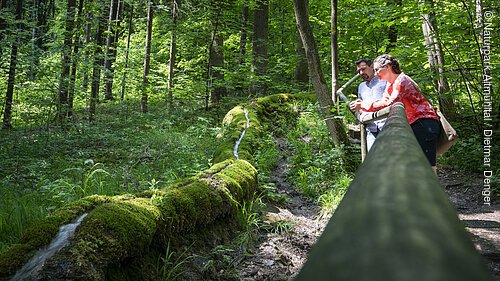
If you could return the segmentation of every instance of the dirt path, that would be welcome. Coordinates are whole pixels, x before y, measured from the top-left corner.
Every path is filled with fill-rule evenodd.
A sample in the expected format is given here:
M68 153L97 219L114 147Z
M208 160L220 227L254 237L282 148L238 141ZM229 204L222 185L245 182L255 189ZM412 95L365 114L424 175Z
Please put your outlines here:
M500 206L497 201L489 207L483 204L482 189L482 177L479 175L465 175L444 167L438 173L441 183L457 210L460 220L464 222L467 230L471 235L473 241L478 251L486 258L488 266L492 272L495 281L500 281Z
M309 202L299 194L286 182L285 177L287 169L286 155L279 161L279 165L273 175L273 179L280 193L287 195L291 200L283 206L271 206L266 215L266 223L274 223L278 221L288 222L292 227L289 231L277 233L273 232L261 231L255 250L236 267L241 280L291 280L297 274L305 260L307 253L321 233L328 219L317 220L319 211L316 205ZM500 209L498 203L490 208L486 208L481 205L481 180L479 176L464 175L449 169L442 169L439 173L440 180L451 201L456 207L460 218L465 224L478 250L485 258L495 280L500 281ZM282 151L287 150L282 147Z
M271 280L275 281L292 279L298 272L305 261L308 252L319 236L327 222L327 218L319 219L319 208L314 204L306 200L301 194L297 193L291 185L287 183L285 177L288 168L286 155L282 155L277 168L273 173L271 181L275 183L279 193L287 196L290 200L282 206L269 206L265 218L264 224L271 225L281 224L290 226L290 228L280 232L260 231L256 247L252 255L245 259L236 267L242 280ZM283 152L289 151L280 142L280 150Z

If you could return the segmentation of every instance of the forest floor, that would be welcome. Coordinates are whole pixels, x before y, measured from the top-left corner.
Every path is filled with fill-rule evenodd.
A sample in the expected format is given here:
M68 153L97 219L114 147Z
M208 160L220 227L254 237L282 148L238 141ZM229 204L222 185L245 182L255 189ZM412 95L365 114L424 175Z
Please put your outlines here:
M327 218L318 219L320 211L317 205L307 200L294 190L293 186L286 182L287 156L283 155L276 170L274 171L272 180L276 183L279 192L288 196L290 200L282 206L270 206L265 216L265 224L280 220L290 222L293 227L287 232L271 233L263 230L258 233L258 240L254 249L235 267L241 280L247 281L254 280L290 280L297 274L305 260L308 252L321 233L328 220ZM457 209L459 217L465 224L478 250L485 258L495 280L500 281L500 210L498 202L488 209L482 206L482 178L478 175L466 175L447 168L441 168L438 175L443 187ZM283 153L287 149L281 148Z

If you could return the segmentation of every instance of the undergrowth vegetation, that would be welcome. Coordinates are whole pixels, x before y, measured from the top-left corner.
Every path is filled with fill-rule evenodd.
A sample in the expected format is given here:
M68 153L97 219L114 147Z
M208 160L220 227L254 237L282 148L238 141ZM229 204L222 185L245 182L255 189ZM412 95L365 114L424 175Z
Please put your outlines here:
M344 155L344 148L335 147L332 139L329 134L323 119L318 114L319 110L317 104L308 104L301 113L294 129L288 131L287 136L287 140L292 151L290 160L292 167L288 174L293 185L311 200L318 202L321 208L321 216L328 216L333 212L340 202L352 179L353 175L346 170L344 161L345 157L359 157L356 155Z
M111 195L136 192L165 186L181 178L187 177L209 167L220 124L219 115L193 106L184 106L169 110L166 105L160 104L152 106L148 114L124 111L120 104L106 104L106 112L101 112L99 121L91 124L84 120L76 120L62 129L58 127L49 127L2 131L0 139L0 203L0 252L18 239L22 231L32 222L48 214L65 203L93 194Z

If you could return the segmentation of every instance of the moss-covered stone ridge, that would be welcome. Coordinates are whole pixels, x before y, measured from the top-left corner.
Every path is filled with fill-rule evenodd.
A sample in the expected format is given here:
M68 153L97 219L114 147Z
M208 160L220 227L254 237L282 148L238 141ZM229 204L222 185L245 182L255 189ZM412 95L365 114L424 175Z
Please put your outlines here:
M59 226L70 222L80 214L87 212L88 214L78 228L69 245L48 259L36 280L104 280L107 267L116 265L125 260L141 256L148 248L166 244L171 238L200 229L222 219L234 217L235 205L242 202L255 192L257 184L257 170L246 161L229 159L216 165L181 183L159 190L153 190L138 194L107 197L103 196L91 196L71 204L57 211L46 219L27 230L21 241L0 257L0 278L11 276L41 247L48 244L57 232Z

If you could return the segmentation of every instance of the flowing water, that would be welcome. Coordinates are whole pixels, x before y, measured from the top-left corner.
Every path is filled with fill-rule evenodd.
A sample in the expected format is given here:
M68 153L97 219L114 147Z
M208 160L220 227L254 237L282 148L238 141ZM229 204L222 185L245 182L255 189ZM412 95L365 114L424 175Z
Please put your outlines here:
M235 159L239 160L238 149L239 145L243 138L245 134L247 129L248 129L250 121L248 116L248 112L245 108L244 110L246 119L246 123L245 128L242 132L239 139L237 140L233 149L233 155L237 158Z
M67 245L69 239L74 233L76 229L87 214L85 213L72 223L61 226L57 235L52 241L49 246L45 248L40 250L31 260L22 267L10 281L22 281L36 280L38 271L42 268L46 260L53 255L63 247Z

